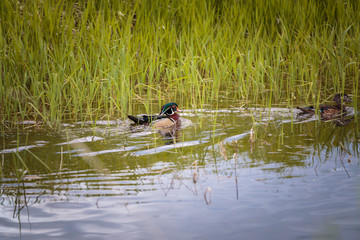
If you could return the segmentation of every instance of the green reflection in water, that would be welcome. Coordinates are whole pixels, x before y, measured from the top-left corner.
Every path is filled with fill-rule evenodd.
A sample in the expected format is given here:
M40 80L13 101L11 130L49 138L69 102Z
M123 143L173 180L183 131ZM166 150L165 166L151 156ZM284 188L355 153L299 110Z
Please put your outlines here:
M120 121L90 123L84 122L63 125L63 130L55 133L30 128L20 133L7 133L2 137L3 141L1 177L1 198L0 205L5 209L12 209L11 217L18 219L20 230L22 224L30 219L29 207L42 206L46 210L47 203L60 202L81 202L95 198L95 204L97 208L109 201L115 204L120 201L127 210L129 205L155 204L159 201L171 202L172 197L160 201L161 195L166 197L177 192L176 201L183 201L190 196L196 196L203 205L211 205L219 199L243 199L245 189L255 186L244 179L266 183L281 182L286 185L308 181L306 176L326 176L335 171L343 172L344 178L350 178L358 171L359 161L359 140L357 136L358 123L356 119L341 127L335 126L333 122L321 122L313 119L297 120L295 114L287 109L273 109L270 113L262 109L228 109L215 111L186 111L182 113L183 125L172 139L145 127L135 127ZM233 183L233 190L214 195L212 189L227 179ZM250 201L256 201L259 192L249 196ZM111 197L119 197L114 202Z
M103 190L115 185L120 185L134 194L138 191L137 186L142 184L143 179L152 176L179 171L189 168L196 162L198 168L205 168L207 164L214 164L214 172L218 171L217 165L230 160L236 155L236 161L241 168L257 167L277 177L301 177L304 173L299 172L298 169L314 168L315 172L325 161L334 161L334 166L338 164L345 168L344 163L358 164L359 150L359 141L356 137L357 122L353 121L343 127L336 127L332 122L306 121L297 121L289 110L281 109L268 114L258 110L248 111L220 111L185 112L183 116L184 126L177 133L172 141L149 129L141 127L131 127L128 122L113 122L96 125L85 123L64 126L63 132L53 133L31 129L18 135L10 134L3 136L4 142L2 171L3 189L16 189L18 179L24 180L28 189L35 189L39 191L48 190L52 194L65 194L75 189L87 195L108 195L109 193ZM85 193L83 190L98 190L91 193ZM19 152L13 150L18 148Z

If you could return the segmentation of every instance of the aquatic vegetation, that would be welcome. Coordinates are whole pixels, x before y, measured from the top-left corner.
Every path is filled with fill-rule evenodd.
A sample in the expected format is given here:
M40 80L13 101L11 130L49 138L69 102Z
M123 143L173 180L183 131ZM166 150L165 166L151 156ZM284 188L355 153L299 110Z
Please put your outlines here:
M17 121L31 120L40 121L50 126L58 126L63 120L84 121L93 121L115 117L125 118L128 113L141 112L135 108L140 102L147 113L153 112L166 102L174 101L185 107L203 108L208 104L230 98L236 104L259 104L270 107L274 104L282 104L288 106L302 102L306 104L318 105L326 97L338 92L345 92L359 96L359 60L360 18L358 1L290 1L284 0L234 1L161 1L156 4L152 1L21 1L5 0L0 2L0 62L1 68L0 95L0 118L2 129L14 127ZM354 105L357 110L357 102L354 96Z

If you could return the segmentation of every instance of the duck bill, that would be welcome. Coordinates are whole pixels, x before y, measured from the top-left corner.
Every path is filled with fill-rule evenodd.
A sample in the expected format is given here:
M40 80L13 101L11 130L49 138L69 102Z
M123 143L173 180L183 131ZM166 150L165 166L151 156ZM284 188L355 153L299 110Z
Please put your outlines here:
M180 110L177 106L176 111L177 112L182 112L182 110Z

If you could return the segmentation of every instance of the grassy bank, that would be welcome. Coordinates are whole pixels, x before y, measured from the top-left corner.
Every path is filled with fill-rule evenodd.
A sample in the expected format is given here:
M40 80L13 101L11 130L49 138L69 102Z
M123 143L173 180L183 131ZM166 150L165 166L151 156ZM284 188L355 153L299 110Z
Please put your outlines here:
M290 106L298 102L316 104L337 92L345 92L359 96L360 26L360 9L358 1L298 1L276 0L238 1L157 1L84 1L26 1L4 0L0 4L0 57L1 73L0 89L1 95L0 118L2 128L11 126L16 121L30 119L41 120L53 126L64 120L94 120L104 117L123 117L132 112L134 104L143 103L149 112L158 111L158 106L153 110L149 102L154 102L160 105L170 100L175 101L185 107L193 106L198 108L222 99L233 99L234 105L241 101L269 106L280 103Z

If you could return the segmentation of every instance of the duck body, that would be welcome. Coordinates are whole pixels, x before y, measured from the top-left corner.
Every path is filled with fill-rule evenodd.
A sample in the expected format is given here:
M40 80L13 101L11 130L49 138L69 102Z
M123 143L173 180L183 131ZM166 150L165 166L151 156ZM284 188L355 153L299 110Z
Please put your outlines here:
M322 119L325 120L337 118L342 116L347 113L346 112L346 108L345 103L350 102L352 102L351 98L346 94L339 94L341 93L334 95L333 101L337 104L335 105L320 105L318 109ZM297 109L301 110L303 114L307 114L314 115L316 110L313 105L308 107L297 107Z
M180 123L180 116L176 113L175 113L170 116L166 116L165 118L158 119L153 122L152 126L155 128L167 128L172 127Z
M176 113L180 111L177 104L175 103L168 103L163 106L162 107L159 115L143 115L139 117L128 115L128 118L132 120L135 124L146 125L152 124L152 127L159 129L172 127L180 123L180 116Z

